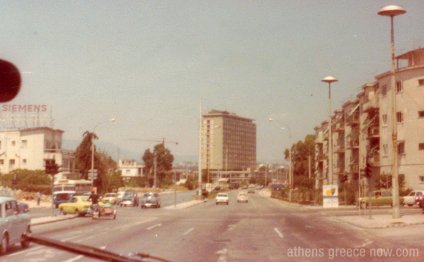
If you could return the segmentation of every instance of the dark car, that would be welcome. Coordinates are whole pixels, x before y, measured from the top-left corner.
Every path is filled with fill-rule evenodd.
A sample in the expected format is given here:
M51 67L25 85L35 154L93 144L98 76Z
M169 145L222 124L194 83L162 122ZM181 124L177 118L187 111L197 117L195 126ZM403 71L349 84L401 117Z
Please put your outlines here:
M150 192L148 193L144 193L143 197L140 204L141 204L141 208L146 208L151 207L160 208L161 202L160 203L160 198L158 193Z
M53 195L53 203L56 209L57 208L60 204L70 202L72 198L75 194L75 192L73 191L62 191L58 192L54 192Z

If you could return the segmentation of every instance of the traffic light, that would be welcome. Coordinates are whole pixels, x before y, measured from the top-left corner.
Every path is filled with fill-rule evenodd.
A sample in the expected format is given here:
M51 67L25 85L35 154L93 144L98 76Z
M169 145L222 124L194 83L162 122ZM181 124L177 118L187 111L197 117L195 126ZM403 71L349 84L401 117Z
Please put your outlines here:
M45 173L53 175L58 173L58 169L59 169L58 165L55 163L55 159L45 159Z

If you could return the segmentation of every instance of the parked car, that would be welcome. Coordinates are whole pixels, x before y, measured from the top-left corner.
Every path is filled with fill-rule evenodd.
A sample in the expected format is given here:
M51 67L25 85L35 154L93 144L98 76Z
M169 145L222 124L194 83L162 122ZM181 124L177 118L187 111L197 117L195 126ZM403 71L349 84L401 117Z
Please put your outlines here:
M72 198L75 194L75 191L58 191L53 193L53 203L56 209L57 208L58 208L61 203L63 203L70 202Z
M70 202L59 204L59 209L62 214L77 214L80 216L84 216L88 213L89 213L91 205L91 202L89 201L87 196L73 196Z
M229 205L229 197L228 193L220 192L222 193L218 193L215 199L216 201L216 205L220 204L224 204Z
M140 204L141 208L145 208L152 207L160 208L161 204L161 202L159 194L154 192L143 193L143 197Z
M403 203L406 205L411 206L415 205L419 206L421 200L423 199L424 195L424 190L415 190L411 192L407 195L408 196L403 197Z
M116 193L107 193L102 197L101 202L105 203L116 204L118 200L118 194Z
M29 214L19 209L19 204L17 200L12 197L0 196L0 234L1 239L0 246L0 254L5 254L11 246L20 243L23 249L29 247L29 242L22 237L31 233L30 224L30 218Z
M237 202L240 203L248 203L248 196L246 192L242 191L241 193L240 191L237 197Z
M371 197L368 196L359 198L359 202L360 208L367 208L369 205L374 206L383 206L387 205L388 206L392 206L393 200L391 191L383 190L376 190L371 193ZM400 204L404 204L401 198L400 200Z

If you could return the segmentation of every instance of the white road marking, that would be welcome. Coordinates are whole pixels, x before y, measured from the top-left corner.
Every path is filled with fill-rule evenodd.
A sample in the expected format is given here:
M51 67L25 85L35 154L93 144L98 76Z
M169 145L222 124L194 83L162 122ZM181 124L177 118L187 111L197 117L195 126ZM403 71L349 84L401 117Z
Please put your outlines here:
M274 230L276 233L280 238L284 238L283 234L277 229L279 228L274 228Z
M151 226L145 229L150 230L151 230L157 227L159 227L163 225L161 224L156 224Z
M42 248L44 248L44 246L40 246L32 248L25 250L19 251L15 253L8 255L6 256L11 257L16 255L25 254L23 253L33 252L38 250Z
M216 252L216 253L218 256L217 262L226 262L227 260L228 253L228 249L227 248L223 248L223 249Z
M193 228L191 228L189 229L183 233L183 235L187 235L195 229Z

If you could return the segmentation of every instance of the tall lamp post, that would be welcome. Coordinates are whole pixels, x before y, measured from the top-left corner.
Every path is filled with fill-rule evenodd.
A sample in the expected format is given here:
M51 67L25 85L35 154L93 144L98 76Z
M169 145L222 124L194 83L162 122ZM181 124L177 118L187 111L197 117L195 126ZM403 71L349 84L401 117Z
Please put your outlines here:
M329 153L328 160L328 174L329 180L328 182L331 186L333 183L333 162L332 141L332 110L331 89L331 83L339 81L334 77L332 76L327 76L320 81L327 83L328 83L328 91L329 111L329 127L328 131L329 137L329 142L328 155Z
M92 138L91 151L91 167L90 171L91 175L91 184L93 187L94 175L94 142ZM115 118L111 118L110 120L101 122L95 125L92 133L94 134L97 127L103 124L110 122L115 122Z
M290 145L289 152L289 175L288 182L290 190L293 188L293 169L292 164L293 166L292 156L292 152L291 147ZM281 130L287 130L289 135L289 140L291 141L292 139L291 130L289 126L287 125L284 126L286 127L280 127ZM271 122L275 120L274 119L270 117L268 120ZM291 194L289 194L289 199L291 202Z
M397 132L396 109L396 95L395 91L396 85L396 77L394 43L394 17L406 13L406 10L399 6L395 5L389 5L382 8L378 13L378 15L390 17L391 38L391 74L392 114L392 172L392 176L393 212L392 217L393 219L400 218L399 199L398 167L397 144Z

